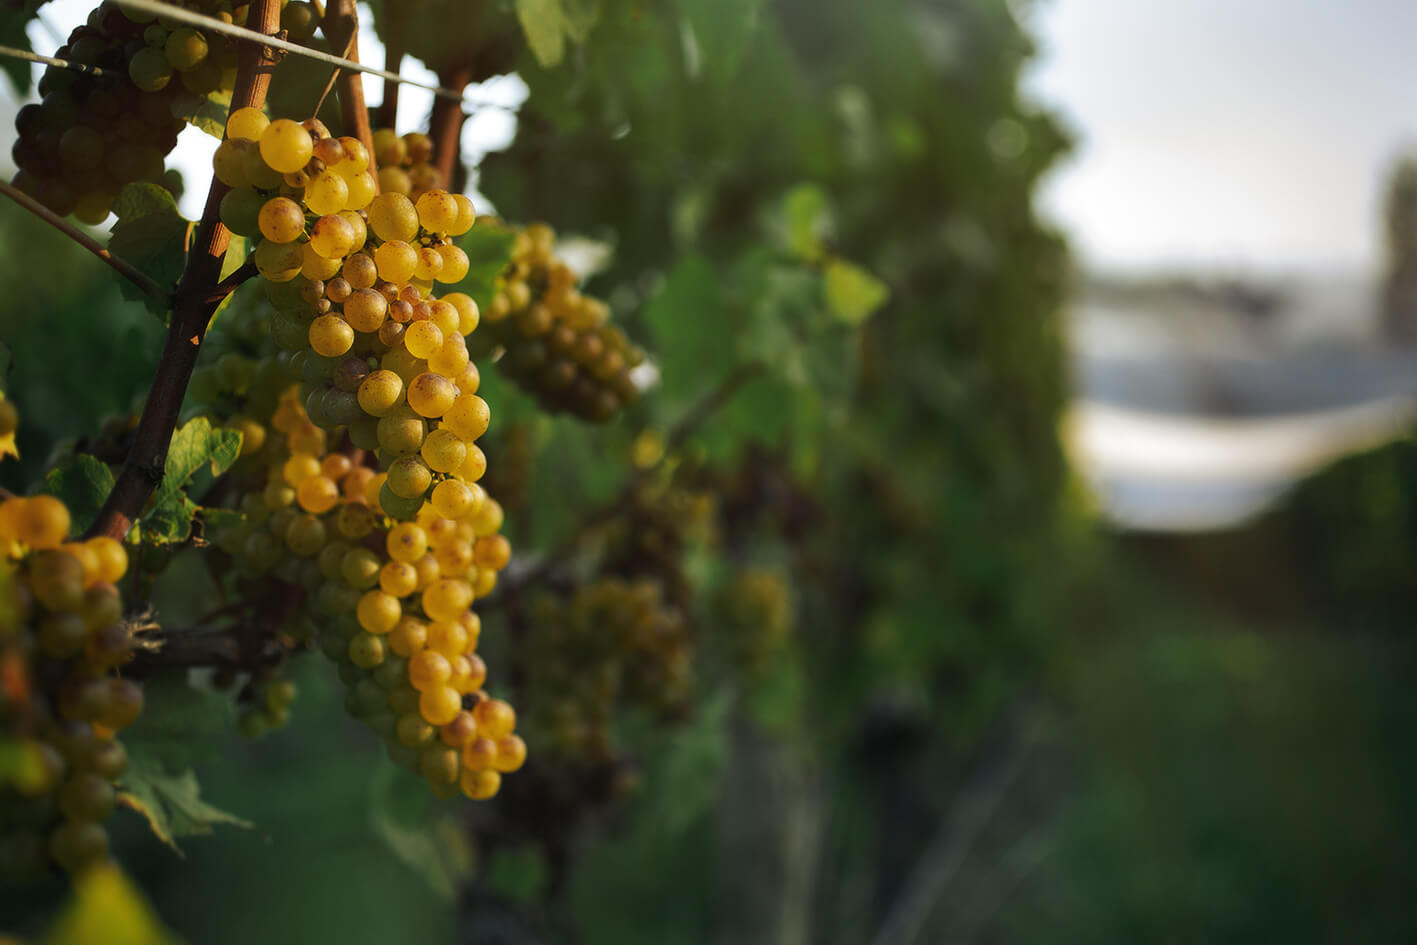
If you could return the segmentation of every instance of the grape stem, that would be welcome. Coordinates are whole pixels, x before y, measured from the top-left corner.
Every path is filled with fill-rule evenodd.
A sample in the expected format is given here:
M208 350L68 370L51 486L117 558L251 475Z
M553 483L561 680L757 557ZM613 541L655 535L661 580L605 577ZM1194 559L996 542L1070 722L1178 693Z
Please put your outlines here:
M173 312L157 370L137 428L134 445L112 490L87 534L124 538L163 477L171 438L206 329L217 307L251 271L244 266L224 281L219 277L231 234L218 218L221 199L230 189L213 175L204 211L172 300ZM231 108L263 107L276 61L272 48L252 43L241 46ZM247 25L268 36L279 31L279 0L251 0Z
M445 186L451 190L455 188L454 174L460 153L460 137L466 114L460 102L455 103L445 99L435 99L430 120L430 133L435 145L434 163L440 174ZM439 81L447 87L462 90L470 83L472 71L468 64L461 64L439 75Z
M382 38L385 46L385 70L394 74L400 73L404 54L404 4L386 4ZM376 111L376 121L380 127L394 129L397 125L397 114L401 84L386 77L383 84L383 98Z
M126 261L114 255L105 247L91 236L66 219L59 216L8 182L0 181L0 192L28 211L51 225L97 257L153 299L165 305L171 302L171 294L148 276Z

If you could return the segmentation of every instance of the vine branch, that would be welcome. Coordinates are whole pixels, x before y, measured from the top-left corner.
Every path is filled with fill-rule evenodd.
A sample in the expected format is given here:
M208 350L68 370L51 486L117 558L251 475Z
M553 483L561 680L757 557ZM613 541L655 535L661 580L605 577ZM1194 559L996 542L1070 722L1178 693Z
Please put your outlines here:
M0 192L28 211L46 222L89 251L139 288L147 295L164 304L170 303L171 295L148 276L126 261L114 255L94 238L8 182L0 180Z
M459 159L461 132L466 116L460 100L456 102L443 98L436 98L433 105L430 123L430 134L435 146L434 163L446 187L454 187L454 172ZM450 89L464 90L471 80L472 71L469 65L461 64L439 75L439 82Z
M374 175L377 189L377 173L369 114L364 97L363 84L358 74L350 69L342 69L339 74L337 83L344 134L360 139L368 152L370 161L369 170ZM355 0L330 0L322 25L322 30L333 48L346 49L345 59L355 67L359 67L358 34L358 22Z
M121 538L126 535L163 476L170 441L206 329L217 306L241 282L233 277L221 280L220 273L231 234L219 219L219 205L229 188L213 175L204 211L173 298L173 311L157 370L137 428L134 445L111 492L88 534ZM270 47L249 43L241 46L231 110L264 105L276 59ZM279 31L278 0L252 0L248 17L250 27L266 35Z

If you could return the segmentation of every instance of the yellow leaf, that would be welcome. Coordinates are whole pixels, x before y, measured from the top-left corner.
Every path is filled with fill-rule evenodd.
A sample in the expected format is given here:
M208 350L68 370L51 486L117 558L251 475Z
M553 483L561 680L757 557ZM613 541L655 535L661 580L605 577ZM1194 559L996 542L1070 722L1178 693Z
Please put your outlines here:
M72 898L58 917L43 940L43 945L179 945L180 941L166 928L138 889L115 865L93 867L75 878Z

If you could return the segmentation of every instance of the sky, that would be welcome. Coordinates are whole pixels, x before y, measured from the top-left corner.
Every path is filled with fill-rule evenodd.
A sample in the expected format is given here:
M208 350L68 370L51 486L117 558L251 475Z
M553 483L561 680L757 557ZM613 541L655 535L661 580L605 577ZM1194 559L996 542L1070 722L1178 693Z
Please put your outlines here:
M1048 181L1040 202L1046 213L1066 228L1086 263L1107 269L1214 266L1244 270L1373 270L1381 259L1381 199L1384 176L1398 154L1417 145L1417 1L1390 0L1040 0L1030 20L1043 54L1027 81L1036 99L1057 107L1081 139L1076 155Z

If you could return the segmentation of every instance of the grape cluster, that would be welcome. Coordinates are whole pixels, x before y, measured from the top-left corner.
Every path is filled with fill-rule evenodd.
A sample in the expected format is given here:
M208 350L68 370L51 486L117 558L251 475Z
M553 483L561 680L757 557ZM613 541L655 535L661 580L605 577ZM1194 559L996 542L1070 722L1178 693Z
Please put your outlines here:
M438 795L461 791L477 800L495 795L502 775L520 768L527 750L516 734L513 707L483 692L488 670L476 650L482 626L471 602L489 593L510 557L510 546L499 533L502 509L474 483L463 486L473 501L451 505L438 491L411 521L395 522L376 505L388 474L355 463L348 454L326 451L326 433L311 421L301 405L297 386L291 385L282 396L269 425L274 434L252 458L265 466L265 482L255 481L237 503L245 515L242 525L217 533L215 544L233 555L244 574L271 572L309 592L308 614L286 625L297 640L313 633L321 650L336 663L348 688L347 708L387 741L391 758L423 775Z
M448 185L439 170L431 163L433 155L433 141L427 135L415 132L399 136L390 128L374 130L372 139L379 172L380 192L404 194L415 200L425 192L443 189Z
M763 568L744 568L736 573L720 592L716 604L718 633L714 635L724 646L728 656L736 666L749 675L760 674L766 670L785 645L793 624L793 605L788 583L782 571Z
M56 66L47 67L37 85L42 101L22 107L15 117L17 136L11 155L18 170L13 183L59 215L71 214L84 223L97 224L103 222L120 187L137 180L160 181L166 156L175 144L184 122L173 114L173 104L183 85L177 82L149 93L129 76L133 67L154 57L166 62L163 46L149 46L144 34L161 27L142 24L112 3L102 3L90 14L87 23L77 27L56 54L60 58L104 70L102 75L86 74Z
M545 224L531 224L516 234L511 258L485 314L486 331L480 341L487 350L500 346L506 352L497 365L550 411L564 411L591 422L607 422L637 399L639 391L630 372L644 361L644 354L619 328L609 323L610 309L603 301L579 292L575 272L554 255L555 232Z
M221 206L223 219L235 233L259 238L254 254L266 301L264 330L246 314L232 324L239 342L196 376L199 396L253 444L231 472L247 486L237 501L245 522L214 537L245 575L269 574L308 593L306 613L286 628L292 637L311 636L339 667L350 711L386 739L391 757L425 776L435 793L489 798L526 757L510 705L483 692L487 669L476 649L482 625L471 604L492 591L511 549L501 534L502 508L479 484L487 462L477 443L491 420L465 340L479 324L479 308L466 294L432 295L435 282L456 283L468 273L468 259L451 239L472 226L476 214L467 198L431 188L413 200L398 191L377 194L368 153L356 138L332 138L318 121L271 120L253 108L229 115L226 140L214 157L217 174L234 187Z
M133 639L115 583L126 572L129 560L121 544L105 536L78 543L67 541L71 516L62 501L42 494L31 498L9 498L0 505L0 665L0 742L27 762L14 782L0 790L0 872L15 880L41 875L51 862L73 872L108 856L108 837L103 823L116 804L114 783L126 765L126 752L114 734L136 721L144 703L140 685L118 674L131 655Z
M556 694L536 704L533 726L563 756L595 762L611 761L614 755L612 723L616 713L636 708L670 720L686 713L693 686L693 640L683 611L664 600L662 585L652 579L632 581L609 577L578 588L568 597L547 597L537 602L531 650L545 656L532 662L530 688L544 695Z
M244 736L256 738L271 730L283 727L289 720L290 708L296 697L297 689L293 681L273 675L251 678L240 694L241 711L237 727Z

